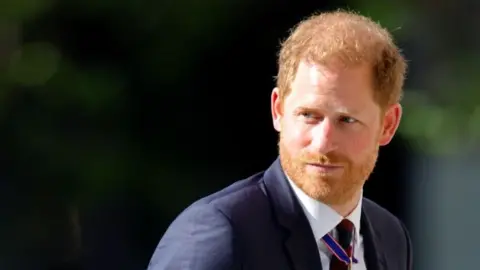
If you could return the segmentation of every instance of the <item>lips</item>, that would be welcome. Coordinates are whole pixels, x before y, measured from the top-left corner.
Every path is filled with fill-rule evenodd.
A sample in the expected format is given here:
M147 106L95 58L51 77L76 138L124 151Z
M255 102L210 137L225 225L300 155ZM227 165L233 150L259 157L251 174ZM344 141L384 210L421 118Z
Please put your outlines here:
M312 168L315 170L323 172L332 172L343 168L343 166L339 165L327 164L311 163L307 163L307 166Z
M332 168L332 169L336 168L340 168L342 167L341 165L329 164L313 163L307 163L307 165L315 166L317 167L328 168Z

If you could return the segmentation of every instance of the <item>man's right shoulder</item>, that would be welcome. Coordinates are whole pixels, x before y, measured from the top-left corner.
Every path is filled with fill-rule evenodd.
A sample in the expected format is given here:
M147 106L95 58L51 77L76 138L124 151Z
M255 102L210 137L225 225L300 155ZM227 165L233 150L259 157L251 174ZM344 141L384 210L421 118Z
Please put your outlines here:
M245 179L238 181L219 191L200 199L192 204L180 213L168 228L157 247L149 265L149 270L166 269L197 269L201 270L234 269L238 267L238 258L235 254L233 228L233 223L241 230L249 226L252 216L257 217L268 210L268 202L266 198L262 172ZM212 256L213 252L217 256Z

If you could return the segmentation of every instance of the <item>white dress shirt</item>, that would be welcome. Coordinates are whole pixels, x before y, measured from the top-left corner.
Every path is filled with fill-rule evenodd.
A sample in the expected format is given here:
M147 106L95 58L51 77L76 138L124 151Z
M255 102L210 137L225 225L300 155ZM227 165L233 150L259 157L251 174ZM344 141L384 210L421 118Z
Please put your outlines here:
M329 267L332 254L321 240L323 236L332 231L334 237L336 237L336 227L344 218L331 208L328 206L308 196L289 179L288 180L291 186L300 203L311 226L317 245L321 259L322 269L326 270L330 269ZM362 200L360 199L356 207L350 215L345 218L354 223L354 257L358 260L358 264L353 264L351 270L366 270L364 255L363 239L360 233L360 223L362 204Z

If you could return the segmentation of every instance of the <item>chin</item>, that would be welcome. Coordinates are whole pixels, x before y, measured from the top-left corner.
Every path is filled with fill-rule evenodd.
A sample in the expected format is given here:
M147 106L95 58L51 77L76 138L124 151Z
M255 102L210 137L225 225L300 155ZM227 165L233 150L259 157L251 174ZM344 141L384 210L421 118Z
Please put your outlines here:
M354 182L345 182L345 179L334 177L317 177L315 178L304 179L299 186L307 195L314 199L322 202L329 205L339 205L344 204L350 201L355 196L356 192L363 186L359 183L355 184Z
M299 181L294 180L292 179L307 195L317 200L323 201L324 199L328 198L331 193L332 193L333 188L329 182L331 182L327 180L323 177L320 177L316 176L317 177L308 177L307 179L303 179Z

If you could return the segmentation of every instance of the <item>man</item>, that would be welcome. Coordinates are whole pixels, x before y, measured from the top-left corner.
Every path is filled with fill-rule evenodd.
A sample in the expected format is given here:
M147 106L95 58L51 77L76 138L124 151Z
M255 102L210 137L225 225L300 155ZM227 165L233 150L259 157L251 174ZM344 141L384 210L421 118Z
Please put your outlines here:
M196 202L181 213L171 225L161 240L150 262L149 270L177 269L218 270L222 269L329 270L353 269L358 270L406 270L412 268L412 253L409 235L401 222L383 208L362 196L363 185L374 168L380 146L388 144L396 132L401 116L400 100L406 67L405 61L386 30L367 18L350 12L338 11L317 14L299 24L282 46L279 57L279 69L276 88L271 93L271 109L274 127L279 133L279 158L265 171L238 182Z

